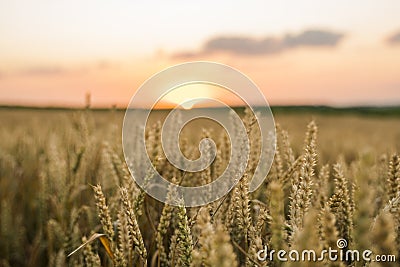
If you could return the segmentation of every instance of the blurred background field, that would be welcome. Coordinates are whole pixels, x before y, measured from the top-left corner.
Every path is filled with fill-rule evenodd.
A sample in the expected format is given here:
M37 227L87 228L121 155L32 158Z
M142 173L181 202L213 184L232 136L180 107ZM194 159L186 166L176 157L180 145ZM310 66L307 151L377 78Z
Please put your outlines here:
M319 148L323 158L332 161L340 154L350 161L354 159L358 153L392 153L400 150L400 108L340 108L318 107L272 107L275 123L281 126L289 132L293 147L297 150L301 149L304 132L309 121L315 120L319 127ZM12 136L40 131L58 133L65 135L65 127L70 124L70 119L81 113L90 113L91 122L98 132L114 126L117 141L120 141L124 111L117 109L77 110L73 109L19 108L2 108L0 112L3 133ZM153 111L149 121L150 126L159 119L163 119L168 112L164 110ZM201 124L188 127L189 134L194 139L200 138L201 132L198 128Z

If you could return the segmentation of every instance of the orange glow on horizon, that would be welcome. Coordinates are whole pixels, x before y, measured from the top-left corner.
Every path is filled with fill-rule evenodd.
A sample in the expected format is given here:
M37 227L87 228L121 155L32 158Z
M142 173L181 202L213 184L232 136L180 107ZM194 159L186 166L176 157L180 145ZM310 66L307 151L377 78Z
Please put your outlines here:
M225 104L231 106L240 105L244 104L242 100L228 90L215 85L201 83L199 84L191 84L182 86L174 89L160 99L160 101L153 107L156 109L171 109L179 106L184 109L190 109L194 107L198 108L207 107L219 107ZM221 104L214 102L215 101L220 101ZM210 101L210 99L214 101Z

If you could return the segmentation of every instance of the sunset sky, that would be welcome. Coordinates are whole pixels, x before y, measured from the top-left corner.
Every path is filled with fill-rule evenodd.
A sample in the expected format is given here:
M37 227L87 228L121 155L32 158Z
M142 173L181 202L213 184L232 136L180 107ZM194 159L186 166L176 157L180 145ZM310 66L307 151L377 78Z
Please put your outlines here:
M337 106L360 105L400 105L400 0L374 1L209 1L127 1L94 1L14 0L10 1L0 0L0 105L83 106L85 93L90 92L94 106L108 107L114 104L124 107L140 85L152 75L171 65L197 60L215 61L235 67L251 78L260 88L269 102L274 105L302 104L324 104Z

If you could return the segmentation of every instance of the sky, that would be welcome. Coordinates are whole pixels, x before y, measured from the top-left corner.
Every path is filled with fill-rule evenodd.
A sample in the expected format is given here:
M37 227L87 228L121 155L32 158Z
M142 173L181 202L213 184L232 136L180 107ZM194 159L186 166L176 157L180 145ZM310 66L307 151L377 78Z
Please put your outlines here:
M90 93L93 106L108 107L115 105L124 107L143 82L156 73L170 66L190 61L205 60L226 64L239 70L255 81L271 105L328 105L339 106L362 105L400 105L400 0L374 1L208 1L127 1L26 0L0 1L0 105L71 106L82 106L85 102L85 95ZM202 92L207 95L210 89L206 87ZM168 102L174 102L173 95L168 98ZM176 102L182 97L176 94Z

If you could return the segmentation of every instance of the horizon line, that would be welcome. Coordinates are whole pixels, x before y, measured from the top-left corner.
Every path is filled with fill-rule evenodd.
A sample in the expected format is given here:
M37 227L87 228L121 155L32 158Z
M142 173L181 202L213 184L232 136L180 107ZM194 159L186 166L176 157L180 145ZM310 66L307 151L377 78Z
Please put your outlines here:
M285 104L271 105L268 107L276 109L278 108L291 109L299 109L303 108L308 109L328 109L333 110L366 109L400 109L400 102L399 104L385 105L370 105L372 104L364 105L337 105L315 104L297 104L289 105ZM0 104L0 109L24 109L47 110L86 110L101 111L110 110L123 111L129 109L129 107L122 107L114 105L108 107L104 106L87 107L83 106L69 106L47 105L16 105ZM210 107L198 107L192 109L223 109L227 107ZM173 110L173 108L157 108L153 111L166 111ZM238 109L245 108L245 106L232 106L233 109ZM146 108L135 108L137 109L146 110ZM263 106L254 106L254 108L258 108Z

